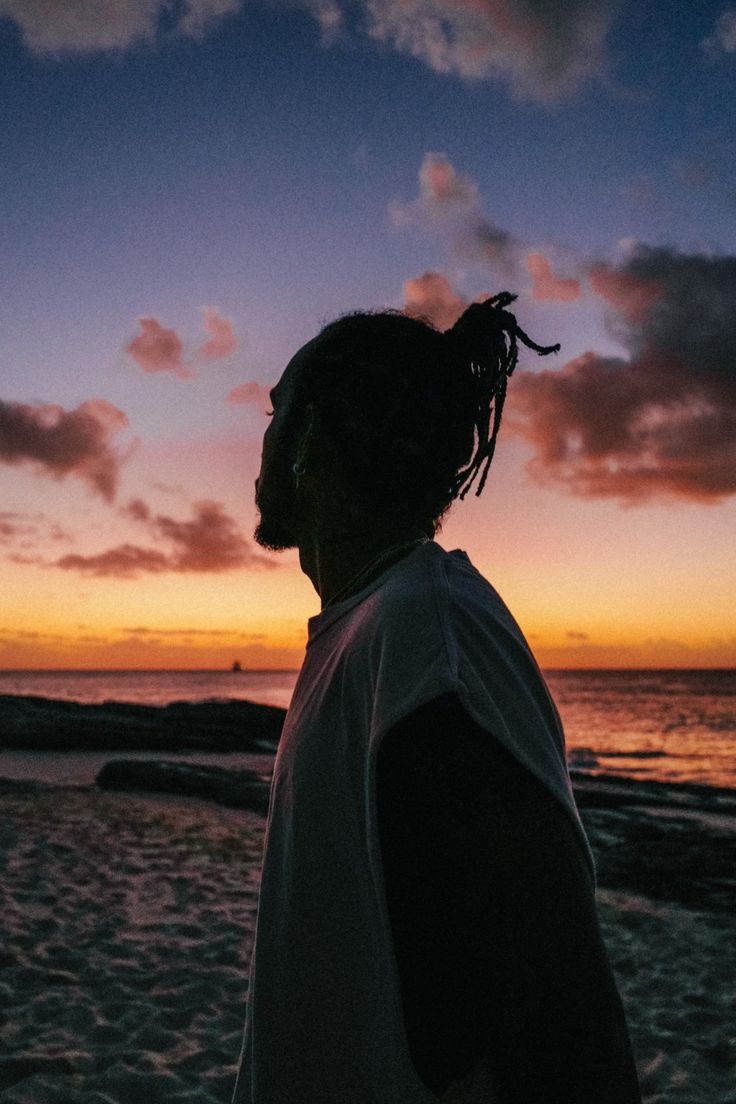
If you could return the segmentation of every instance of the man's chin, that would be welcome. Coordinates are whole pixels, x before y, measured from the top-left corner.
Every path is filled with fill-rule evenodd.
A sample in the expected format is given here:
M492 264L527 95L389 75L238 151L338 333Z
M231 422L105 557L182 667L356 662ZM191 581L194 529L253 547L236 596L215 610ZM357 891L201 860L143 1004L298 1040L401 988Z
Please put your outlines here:
M262 516L254 532L253 539L261 547L270 551L280 551L298 547L298 541L296 535L292 529L277 519Z

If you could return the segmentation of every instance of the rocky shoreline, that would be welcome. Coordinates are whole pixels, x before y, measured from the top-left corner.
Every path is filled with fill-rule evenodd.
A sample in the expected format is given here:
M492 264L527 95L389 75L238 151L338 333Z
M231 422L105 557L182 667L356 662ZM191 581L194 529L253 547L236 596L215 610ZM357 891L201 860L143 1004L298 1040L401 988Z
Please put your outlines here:
M209 701L197 702L180 701L161 706L155 706L109 701L99 704L85 704L36 696L0 695L0 748L52 751L184 751L188 750L222 752L275 751L286 714L285 709L244 700Z
M8 1104L227 1104L232 1093L242 1033L270 782L284 711L247 702L178 703L162 708L109 703L89 707L37 698L0 698L0 855L7 906L1 930L0 983L8 1016L0 1032L0 1098ZM596 861L600 922L628 1018L645 1104L732 1104L736 1057L731 979L736 971L736 792L704 786L647 781L572 770L573 789Z
M266 817L273 761L286 710L247 701L176 702L162 707L113 702L91 705L32 697L0 695L0 749L44 753L63 760L65 752L106 753L93 778L98 790L176 795ZM571 770L574 795L595 855L599 887L642 895L662 902L736 915L736 791L689 783L670 783ZM54 789L49 783L16 781L4 778L0 754L0 793L18 793L24 788ZM198 762L152 757L151 752L197 753ZM109 754L145 751L146 759ZM233 754L238 767L221 765ZM210 752L220 765L208 763Z

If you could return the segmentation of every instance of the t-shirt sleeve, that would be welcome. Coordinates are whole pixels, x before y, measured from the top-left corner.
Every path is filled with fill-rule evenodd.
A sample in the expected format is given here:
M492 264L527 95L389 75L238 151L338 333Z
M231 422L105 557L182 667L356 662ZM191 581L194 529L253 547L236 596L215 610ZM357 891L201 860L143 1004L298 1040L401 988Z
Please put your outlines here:
M467 714L455 693L436 698L395 725L382 740L377 756L377 808L386 894L399 972L407 1040L416 1071L430 1090L440 1094L487 1055L500 1104L639 1104L640 1096L623 1010L599 927L589 866L570 818L546 787Z

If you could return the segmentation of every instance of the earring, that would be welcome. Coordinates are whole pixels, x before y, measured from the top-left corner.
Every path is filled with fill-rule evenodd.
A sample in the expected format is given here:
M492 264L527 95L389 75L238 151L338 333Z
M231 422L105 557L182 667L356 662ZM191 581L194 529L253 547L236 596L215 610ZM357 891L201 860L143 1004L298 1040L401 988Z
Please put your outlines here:
M298 463L295 463L292 468L295 475L295 485L298 490L300 476L304 475L306 470L305 466L299 466Z

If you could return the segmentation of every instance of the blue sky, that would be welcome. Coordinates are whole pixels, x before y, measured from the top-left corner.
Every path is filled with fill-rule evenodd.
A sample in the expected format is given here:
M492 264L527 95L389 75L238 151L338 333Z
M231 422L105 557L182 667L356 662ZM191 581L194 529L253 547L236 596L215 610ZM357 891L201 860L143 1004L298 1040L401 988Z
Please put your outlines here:
M736 111L736 8L720 2L690 5L615 3L610 0L507 0L502 4L423 0L239 5L238 0L132 1L119 6L117 27L103 25L93 0L39 6L31 0L0 0L0 205L4 285L0 305L0 400L38 410L47 403L69 410L101 398L125 414L129 425L115 437L120 475L114 500L102 501L82 467L47 459L33 443L0 449L0 492L7 512L76 515L69 542L99 552L103 532L133 541L118 510L132 496L156 503L155 481L180 485L179 511L205 496L218 502L248 535L263 423L261 404L225 401L244 383L273 384L292 353L325 321L351 308L405 305L405 282L433 271L463 300L506 287L519 293L519 321L538 341L563 343L558 368L587 352L625 365L653 335L621 300L621 280L648 281L662 293L672 321L690 256L705 258L704 281L728 304L727 268L710 262L736 254ZM733 498L728 479L712 482L705 457L695 456L688 482L665 472L654 493L647 488L635 511L644 541L647 510L686 509L712 523L733 526ZM551 429L537 420L517 465L535 459L551 502L619 515L629 492L608 480L582 484L543 460ZM145 317L179 341L189 376L177 375L166 360L140 362L129 350ZM709 412L731 422L734 354L731 331L713 337L726 388L708 390ZM41 537L39 548L12 562L14 586L62 577ZM555 276L578 286L572 299L536 296L525 258L542 253ZM459 231L473 224L504 234L512 244L504 257L475 254ZM209 307L231 328L232 349L204 357L203 309ZM420 181L421 168L447 166L459 196L449 204ZM602 264L611 279L595 288L589 272ZM204 471L195 458L216 441ZM692 407L683 372L674 384ZM661 254L631 260L641 246ZM526 361L530 373L550 365Z

